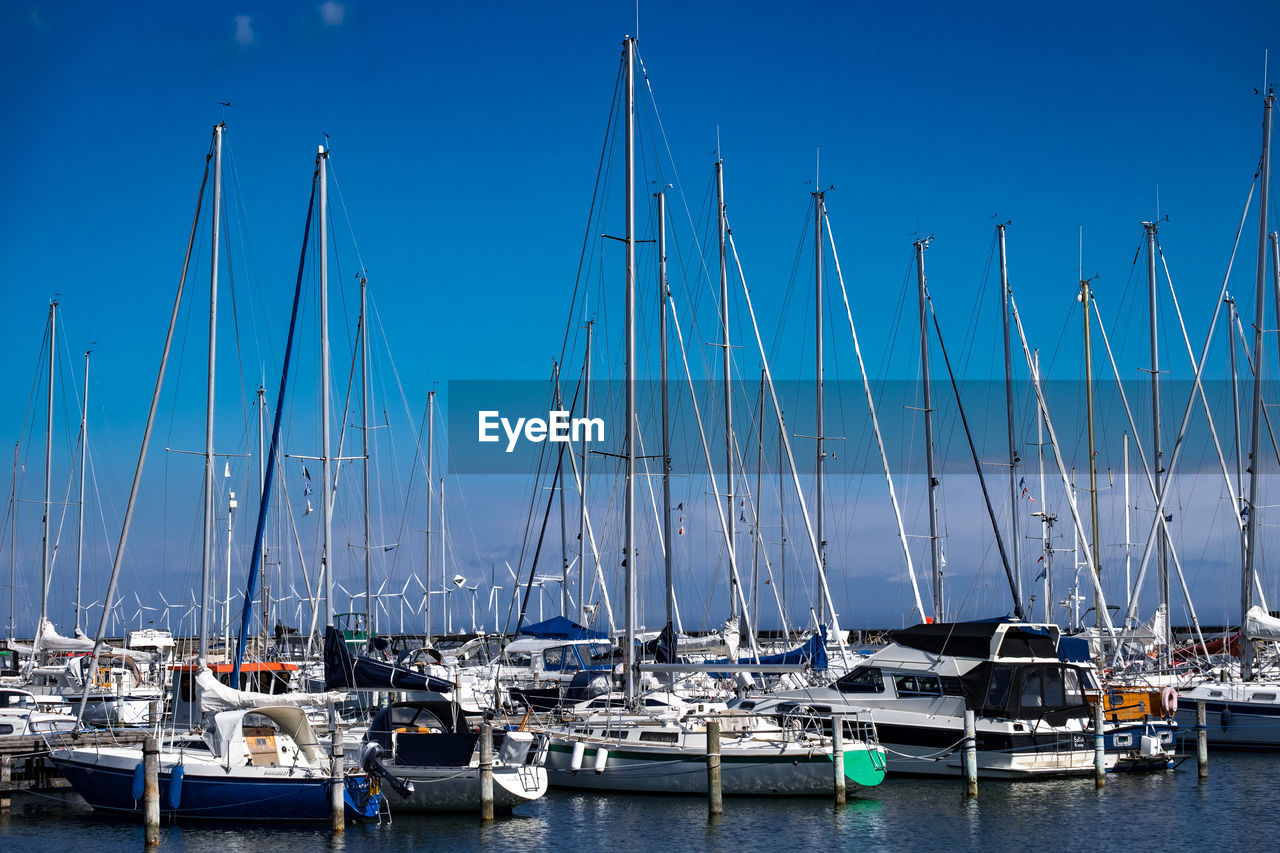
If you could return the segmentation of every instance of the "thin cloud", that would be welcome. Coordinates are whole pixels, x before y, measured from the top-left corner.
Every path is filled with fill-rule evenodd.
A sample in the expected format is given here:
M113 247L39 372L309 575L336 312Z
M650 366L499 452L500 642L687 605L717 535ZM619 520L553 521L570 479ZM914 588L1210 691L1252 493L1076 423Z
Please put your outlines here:
M344 23L345 10L345 6L333 0L328 0L319 7L319 9L322 21L325 26L340 26Z
M244 46L252 45L255 41L255 35L251 23L251 16L245 15L239 15L235 17L236 30L234 38L237 44Z

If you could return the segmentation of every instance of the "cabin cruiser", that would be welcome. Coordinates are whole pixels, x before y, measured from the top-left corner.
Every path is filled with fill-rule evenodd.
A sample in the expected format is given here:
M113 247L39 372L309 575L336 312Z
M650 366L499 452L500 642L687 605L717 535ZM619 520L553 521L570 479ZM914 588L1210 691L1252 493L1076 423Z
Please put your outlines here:
M1056 625L992 621L923 624L890 633L891 642L830 685L752 696L730 703L741 710L783 715L805 708L819 715L845 714L873 721L887 754L890 773L929 775L960 775L965 711L974 711L978 769L980 776L1010 779L1085 774L1094 772L1094 739L1085 691L1099 689L1091 667L1058 659L1059 629ZM1107 768L1115 767L1117 754L1107 753Z
M67 714L47 713L40 710L34 695L26 690L5 687L0 689L0 738L11 736L16 737L38 735L61 731L70 731L78 726L75 716Z

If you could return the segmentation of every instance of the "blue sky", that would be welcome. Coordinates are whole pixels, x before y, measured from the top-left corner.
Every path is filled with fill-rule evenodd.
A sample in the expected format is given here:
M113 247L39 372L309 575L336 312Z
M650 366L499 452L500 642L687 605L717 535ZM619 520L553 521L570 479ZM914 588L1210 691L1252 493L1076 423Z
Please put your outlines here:
M335 358L337 393L344 391L361 259L378 309L378 405L391 424L378 460L380 542L402 541L377 568L399 590L421 558L422 472L413 473L414 435L428 389L461 379L544 379L560 350L585 231L619 233L620 164L613 158L602 215L587 223L623 35L637 31L632 3L496 4L489 7L348 3L4 4L0 81L10 118L0 139L0 273L5 277L1 438L23 444L20 499L42 497L41 332L51 297L61 303L67 372L94 341L89 406L97 488L89 576L102 579L123 508L212 125L224 117L239 345L228 322L219 345L219 450L243 454L253 392L263 374L273 397L315 148L328 134L338 183ZM682 252L711 233L704 210L717 138L724 158L730 220L777 377L800 380L812 370L811 250L804 229L817 156L868 365L876 378L909 380L918 372L911 243L920 233L936 236L927 256L930 287L952 350L970 380L1000 377L997 280L987 267L994 223L1009 220L1010 272L1029 335L1056 380L1081 376L1077 284L1080 245L1127 379L1147 364L1140 221L1168 215L1159 232L1196 349L1203 339L1259 152L1264 53L1280 17L1273 4L1165 4L1157 13L1111 5L917 4L906 11L861 4L651 4L641 7L640 49L654 93L640 131L651 136L655 103L692 219L680 219ZM125 596L189 598L199 543L198 461L162 452L202 444L207 238L191 292L122 586ZM846 625L898 624L911 619L901 555L879 477L844 478L830 487L835 597ZM451 562L485 600L488 578L515 564L532 486L529 478L460 477L449 483ZM1009 606L969 476L945 490L952 593L974 617ZM1231 613L1233 542L1213 485L1185 489L1185 551L1204 607ZM723 564L705 482L690 471L680 487L693 501L682 558L688 627L723 617ZM603 244L585 280L603 344L595 371L621 374L620 252ZM696 376L713 372L714 306L705 280L672 284L687 301ZM40 509L24 503L18 512L18 612L36 604ZM56 404L54 493L64 493L74 464L76 393L64 385ZM317 431L305 415L315 383L312 357L288 411L294 453L315 454ZM828 377L856 379L846 325L829 298ZM1252 317L1256 198L1230 287ZM919 461L901 474L910 534L925 531ZM63 533L52 613L65 626L74 533ZM357 493L338 512L346 542L358 539ZM616 515L602 479L598 526L616 538ZM737 351L737 373L754 384L760 358L748 347ZM348 549L338 575L353 591L363 575ZM240 457L230 460L243 496L257 465ZM1001 458L1002 431L982 441L984 458ZM1186 354L1171 348L1162 358L1186 379ZM315 514L300 521L305 553L313 546ZM735 341L750 332L740 305L733 312ZM1120 520L1114 491L1103 513L1114 531ZM294 465L284 474L296 504L302 487ZM1081 431L1075 417L1062 439L1078 451ZM1225 350L1216 346L1211 371L1225 377ZM237 535L233 563L240 574L247 552ZM1176 319L1163 320L1165 341L1176 344ZM1103 430L1123 429L1113 408ZM1186 397L1168 401L1175 420ZM654 376L653 343L643 372Z

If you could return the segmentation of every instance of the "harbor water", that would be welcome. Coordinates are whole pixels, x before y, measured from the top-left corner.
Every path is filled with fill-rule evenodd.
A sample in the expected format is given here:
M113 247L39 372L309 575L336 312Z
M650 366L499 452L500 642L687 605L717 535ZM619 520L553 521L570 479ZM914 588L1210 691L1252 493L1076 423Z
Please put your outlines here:
M842 809L820 799L726 798L723 818L709 823L705 800L694 797L602 795L553 790L546 797L484 826L477 815L393 816L389 823L349 826L343 836L332 836L324 826L189 824L162 827L160 850L198 853L325 851L495 850L510 851L678 850L741 853L758 850L984 850L1107 850L1125 847L1227 850L1275 850L1280 843L1280 815L1274 796L1280 788L1280 755L1213 752L1208 782L1197 781L1194 758L1171 773L1111 775L1100 791L1090 777L1036 782L982 782L977 801L965 801L961 780L890 777L878 788L855 791ZM0 851L87 853L144 848L141 822L96 815L74 795L15 794L12 815L0 816Z

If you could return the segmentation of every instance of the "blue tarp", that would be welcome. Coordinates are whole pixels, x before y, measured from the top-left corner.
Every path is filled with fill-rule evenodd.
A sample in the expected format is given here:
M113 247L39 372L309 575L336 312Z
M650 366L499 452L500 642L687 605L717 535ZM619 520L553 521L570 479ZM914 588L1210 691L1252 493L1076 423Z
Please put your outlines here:
M807 665L815 671L825 671L829 665L826 650L826 632L824 627L820 633L813 636L803 644L795 648L777 654L760 656L757 662L763 667L770 664ZM739 664L756 664L758 659L753 656L739 657ZM712 677L723 678L730 677L730 673L719 673L711 672ZM730 663L727 659L716 661L708 661L709 664Z
M1060 660L1064 662L1087 663L1091 660L1089 643L1087 639L1076 637L1060 637L1058 645L1058 655Z
M609 638L606 633L590 630L562 616L557 616L542 622L526 625L520 629L517 635L542 639L567 640L605 640Z

